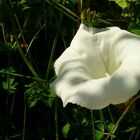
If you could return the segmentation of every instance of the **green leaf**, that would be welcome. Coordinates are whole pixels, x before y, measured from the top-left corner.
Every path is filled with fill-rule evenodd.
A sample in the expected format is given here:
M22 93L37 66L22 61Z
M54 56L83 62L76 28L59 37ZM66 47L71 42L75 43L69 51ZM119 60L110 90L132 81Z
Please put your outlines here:
M10 51L14 51L16 49L11 47L13 47L11 43L6 43L0 42L0 51L6 51L4 52Z
M29 108L34 107L36 105L40 98L35 98L35 99L31 101L33 102L30 102Z
M67 138L68 133L70 129L70 124L68 122L62 129L63 136L66 138Z
M10 89L10 86L11 88L14 82L14 78L10 78L9 81L3 81L2 84L4 89L7 90L8 90L8 86Z
M127 7L127 3L126 0L114 0L119 6L123 8L123 9Z
M88 125L88 119L87 121L86 117L84 117L81 123L81 124L85 126Z
M52 91L51 90L47 90L47 93L44 92L41 96L41 100L44 104L50 108L51 108L56 98L56 94Z
M27 6L23 8L22 11L25 12L30 12L31 11L31 7Z
M16 87L18 84L19 83L14 83L14 79L10 79L8 83L8 81L3 81L2 84L3 89L9 92L9 93L13 93L12 94L16 92Z
M140 35L140 29L133 29L129 32L136 34L136 35Z
M136 0L136 4L140 4L140 0Z
M95 131L95 139L97 140L101 140L103 138L104 134L102 131L96 130Z
M132 22L132 24L131 22L129 26L128 27L128 31L137 35L140 35L140 23L136 24Z
M0 73L7 73L6 77L7 75L6 80L3 80L2 83L2 88L7 91L9 92L7 93L12 93L12 94L16 92L16 87L18 84L19 83L15 82L15 78L8 76L7 76L9 72L11 72L15 73L15 71L13 67L9 67L8 69L4 69L0 70ZM6 76L4 75L3 75L4 77Z
M114 129L114 124L113 123L109 123L108 126L109 131L113 131L111 130ZM111 134L111 138L112 140L117 137L113 134Z
M109 123L108 126L109 131L110 131L114 128L114 124L113 123Z
M98 129L102 131L103 133L105 129L105 127L103 123L102 123L100 123L96 125Z
M66 0L72 5L76 5L77 1L75 0Z
M40 100L42 95L45 91L43 88L44 87L40 87L42 86L38 83L34 82L35 83L31 83L31 84L26 86L27 90L26 88L25 94L27 99L27 103L30 108L35 106L39 100Z

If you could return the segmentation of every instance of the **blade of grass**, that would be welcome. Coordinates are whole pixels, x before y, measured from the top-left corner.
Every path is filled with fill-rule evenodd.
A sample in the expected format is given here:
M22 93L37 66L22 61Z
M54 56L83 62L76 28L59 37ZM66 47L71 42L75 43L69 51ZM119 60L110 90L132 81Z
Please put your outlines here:
M107 106L108 110L112 123L114 124L114 120L110 109L108 105L108 108Z
M133 137L135 133L136 129L135 128L132 132L132 133L129 138L129 140L133 140Z
M19 40L22 36L23 39L23 31L24 31L26 26L28 22L29 17L27 17L22 28L23 29L19 29L21 30L18 36L17 37ZM13 48L16 46L17 42L15 41L12 47ZM23 42L26 43L24 38ZM20 26L20 28L21 28L21 27Z
M140 129L139 129L135 136L135 140L138 140L140 133Z
M33 37L28 46L27 50L26 51L26 55L28 53L31 46L33 42L36 38L37 36L40 32L46 25L45 23L37 32Z
M101 119L107 131L108 131L108 128L103 114L102 110L99 110L100 115L100 119Z
M53 43L51 52L49 61L47 71L45 76L47 80L50 72L50 71L52 63L52 59L53 61L55 51L59 37L60 33L61 26L63 17L63 13L62 9L61 9L59 21L57 25L57 30ZM63 0L63 4L65 4L65 0Z
M13 15L15 19L18 26L19 30L21 34L21 36L24 42L26 42L24 36L22 34L22 30L17 16L16 13L13 13ZM13 8L13 5L11 0L9 0L9 2L12 8Z
M53 43L51 52L49 61L47 71L45 76L48 81L48 78L50 71L52 63L52 59L53 60L56 47L59 36L59 33L57 32Z
M73 12L69 9L62 5L57 2L52 1L48 0L46 0L47 3L54 6L55 8L61 12L62 9L63 11L63 13L67 16L71 18L73 20L77 22L78 16Z

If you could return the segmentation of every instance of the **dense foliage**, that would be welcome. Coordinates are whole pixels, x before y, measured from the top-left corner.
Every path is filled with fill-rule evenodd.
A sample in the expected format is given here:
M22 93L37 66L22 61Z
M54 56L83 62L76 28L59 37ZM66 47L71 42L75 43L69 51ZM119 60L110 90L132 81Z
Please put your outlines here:
M110 139L125 140L137 140L140 135L140 110L138 107L139 101L138 96L127 103L122 105L114 106L111 105L105 109L92 111L79 106L70 104L65 108L63 108L61 100L50 90L49 85L55 78L53 63L69 45L82 19L87 25L100 27L111 26L118 26L140 36L140 0L118 0L114 1L104 0L26 0L1 0L0 3L0 140L33 140L61 140L65 139L72 140L83 140L87 139L92 140ZM91 15L88 11L81 15L82 11L89 8L94 12L91 19Z

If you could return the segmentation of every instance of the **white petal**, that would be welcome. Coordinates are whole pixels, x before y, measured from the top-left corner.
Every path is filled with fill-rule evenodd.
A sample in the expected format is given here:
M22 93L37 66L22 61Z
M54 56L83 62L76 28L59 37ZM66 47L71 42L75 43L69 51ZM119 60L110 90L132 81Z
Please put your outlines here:
M69 102L74 103L86 107L90 109L100 109L105 107L110 104L118 104L124 102L136 94L139 89L140 85L140 38L126 31L121 30L117 27L105 28L101 29L93 28L88 28L82 24L74 37L69 48L65 50L63 54L56 60L55 65L55 71L58 78L50 85L55 91L58 96L61 97L64 106Z

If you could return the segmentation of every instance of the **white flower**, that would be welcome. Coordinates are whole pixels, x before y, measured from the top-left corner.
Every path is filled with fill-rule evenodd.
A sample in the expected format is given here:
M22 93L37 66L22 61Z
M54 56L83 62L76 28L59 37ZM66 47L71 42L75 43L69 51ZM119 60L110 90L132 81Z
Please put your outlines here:
M137 93L140 87L140 37L121 29L117 27L110 27L101 29L97 28L89 28L82 24L81 23L80 27L72 41L70 45L56 61L54 65L57 78L51 85L51 87L62 100L65 107L69 102L72 103L77 104L90 109L101 109L111 104L118 104L122 103L126 101Z

